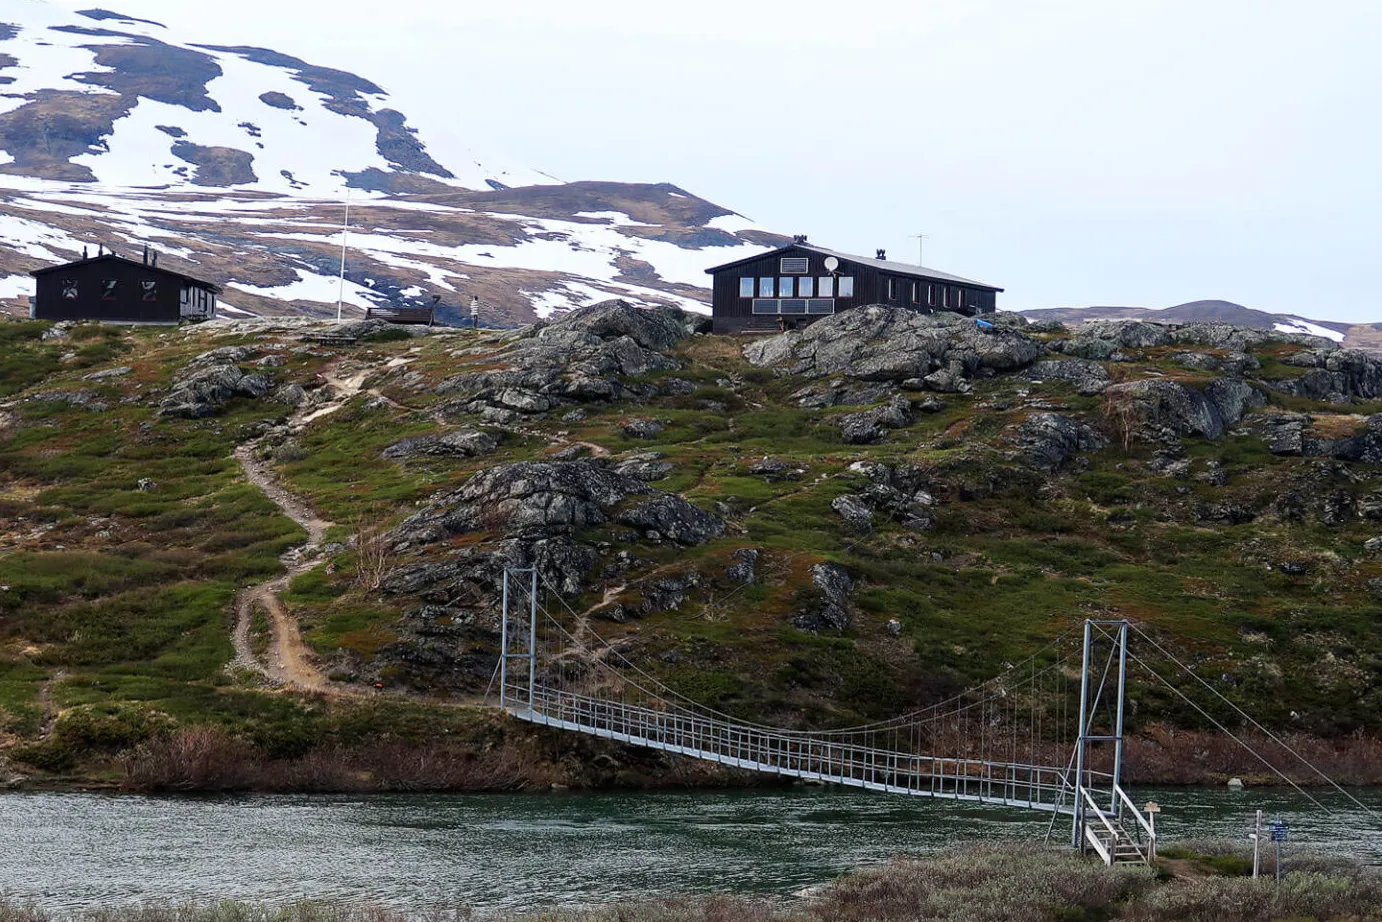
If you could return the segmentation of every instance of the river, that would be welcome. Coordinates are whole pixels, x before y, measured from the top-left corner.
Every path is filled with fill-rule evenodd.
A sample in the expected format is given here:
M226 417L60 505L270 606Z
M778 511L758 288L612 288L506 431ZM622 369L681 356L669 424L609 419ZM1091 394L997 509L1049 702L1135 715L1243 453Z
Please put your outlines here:
M499 796L495 795L262 796L227 798L159 798L73 794L13 794L0 796L0 892L56 910L160 899L233 899L280 902L303 898L374 902L402 906L430 904L488 909L587 904L668 893L726 891L783 896L899 854L936 851L966 841L1020 837L1039 842L1050 819L1020 811L828 789L790 788L773 791ZM1159 829L1166 838L1244 837L1247 817L1258 807L1289 822L1291 848L1348 853L1382 865L1382 825L1338 795L1315 794L1333 813L1322 813L1293 791L1176 789L1135 791L1138 802L1153 798L1164 806ZM1382 789L1356 793L1369 807L1382 812ZM1059 841L1070 833L1063 824L1055 833Z

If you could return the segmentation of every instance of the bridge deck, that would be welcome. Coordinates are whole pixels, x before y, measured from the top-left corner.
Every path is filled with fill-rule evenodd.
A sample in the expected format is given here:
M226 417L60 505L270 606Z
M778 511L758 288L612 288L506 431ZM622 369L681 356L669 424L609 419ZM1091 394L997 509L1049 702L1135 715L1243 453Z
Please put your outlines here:
M509 702L506 708L516 719L708 761L736 768L887 793L1007 806L1068 815L1075 813L1067 768L960 758L945 758L859 744L853 735L776 730L714 719L691 711L669 706L647 707L538 687L529 694L529 688L513 689L520 703Z

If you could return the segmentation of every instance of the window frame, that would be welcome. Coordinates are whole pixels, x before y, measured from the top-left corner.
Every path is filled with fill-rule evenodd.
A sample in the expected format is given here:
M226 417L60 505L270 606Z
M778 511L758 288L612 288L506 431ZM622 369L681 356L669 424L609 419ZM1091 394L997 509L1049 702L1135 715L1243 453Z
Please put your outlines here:
M778 288L777 295L780 298L794 298L796 295L796 277L779 277L777 281Z
M808 257L780 257L779 262L779 275L790 275L797 276L810 274L810 266ZM800 269L787 268L789 263L796 265L801 265Z
M141 303L157 303L158 299L158 281L145 279L140 281L140 297Z
M855 280L853 276L841 276L837 278L836 296L840 298L854 298L854 282ZM847 293L845 289L848 289Z
M751 298L755 297L756 291L756 280L752 277L739 277L739 298Z
M79 300L80 296L80 280L73 278L62 279L61 287L63 300L74 301Z
M804 276L799 277L797 281L797 296L810 299L815 297L815 278L809 274Z
M119 279L102 279L101 297L101 301L119 301Z
M836 280L834 276L822 276L817 279L817 297L826 298L831 298L835 297L835 282Z
M758 298L776 298L776 276L772 277L758 277Z

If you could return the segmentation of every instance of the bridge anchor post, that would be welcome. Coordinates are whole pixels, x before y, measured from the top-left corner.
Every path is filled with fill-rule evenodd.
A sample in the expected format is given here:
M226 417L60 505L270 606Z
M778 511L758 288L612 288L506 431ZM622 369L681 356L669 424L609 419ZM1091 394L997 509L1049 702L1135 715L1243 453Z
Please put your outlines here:
M500 708L508 709L514 702L526 703L528 710L532 711L535 705L536 672L537 660L538 576L536 568L506 568L503 573L502 596L500 677ZM510 660L527 660L526 689L521 686L510 687ZM526 624L515 619L515 595L527 589ZM517 653L514 648L516 639L525 642L526 648Z

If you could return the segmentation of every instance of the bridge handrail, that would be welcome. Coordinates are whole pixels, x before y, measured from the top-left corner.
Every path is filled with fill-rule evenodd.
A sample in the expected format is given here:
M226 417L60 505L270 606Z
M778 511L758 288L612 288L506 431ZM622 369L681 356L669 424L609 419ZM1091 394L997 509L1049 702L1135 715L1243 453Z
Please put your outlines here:
M1115 786L1114 790L1117 796L1135 818L1141 828L1147 834L1149 842L1156 843L1156 833L1152 826L1121 786Z
M514 716L729 764L794 776L921 795L977 800L1062 812L1057 799L1068 787L1066 768L963 757L953 758L787 734L589 696L535 685L529 709L515 702L512 708Z

